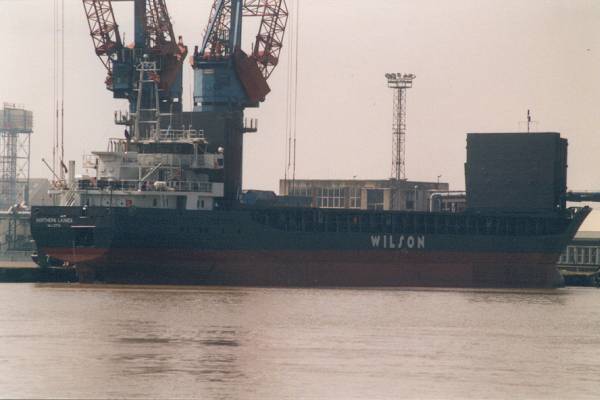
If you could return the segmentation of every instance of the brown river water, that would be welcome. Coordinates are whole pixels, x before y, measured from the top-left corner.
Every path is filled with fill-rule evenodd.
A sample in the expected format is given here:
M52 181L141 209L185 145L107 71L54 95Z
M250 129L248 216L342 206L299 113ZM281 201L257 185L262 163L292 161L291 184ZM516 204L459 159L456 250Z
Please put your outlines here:
M574 288L551 290L291 289L116 286L90 285L0 284L0 398L74 398L81 399L130 398L276 399L395 399L399 398L446 399L600 399L600 289Z

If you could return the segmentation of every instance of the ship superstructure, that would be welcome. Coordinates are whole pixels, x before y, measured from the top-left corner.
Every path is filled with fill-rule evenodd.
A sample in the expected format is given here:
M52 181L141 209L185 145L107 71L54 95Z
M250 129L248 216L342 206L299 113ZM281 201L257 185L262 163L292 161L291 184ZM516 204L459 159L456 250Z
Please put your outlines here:
M95 176L83 176L75 181L73 164L68 184L57 192L61 205L95 207L127 207L211 210L224 195L223 171L224 159L222 148L211 152L203 131L185 127L161 126L162 121L172 121L171 114L160 113L158 84L152 78L157 72L156 61L141 61L138 66L139 78L138 91L146 92L137 96L138 101L135 112L126 116L116 115L116 122L127 121L124 138L110 138L107 151L96 151L86 158L86 168L95 170ZM154 107L140 100L149 96L156 100Z
M105 207L134 207L192 209L201 209L212 210L217 203L216 199L223 198L223 181L212 181L223 169L223 154L207 152L207 143L201 132L190 130L164 130L159 133L162 138L134 141L122 139L110 139L108 150L94 152L94 169L98 172L95 177L84 176L74 182L74 187L63 193L62 204L70 206L75 205Z

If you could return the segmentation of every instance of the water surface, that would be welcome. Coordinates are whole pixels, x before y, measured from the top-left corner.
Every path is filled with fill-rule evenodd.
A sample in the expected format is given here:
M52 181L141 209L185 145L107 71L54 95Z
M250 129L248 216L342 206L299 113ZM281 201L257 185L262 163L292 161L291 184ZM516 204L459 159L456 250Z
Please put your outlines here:
M169 398L274 399L517 398L600 399L600 289L572 288L545 291L537 290L304 289L227 288L0 284L0 398Z

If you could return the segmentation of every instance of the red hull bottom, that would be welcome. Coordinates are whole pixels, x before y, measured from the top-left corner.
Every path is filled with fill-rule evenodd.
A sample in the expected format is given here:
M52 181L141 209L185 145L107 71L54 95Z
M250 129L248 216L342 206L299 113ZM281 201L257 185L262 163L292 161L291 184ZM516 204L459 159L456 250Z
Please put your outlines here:
M84 282L99 281L110 283L261 286L298 287L378 287L422 286L433 287L529 287L544 288L562 286L563 281L555 265L555 257L550 254L538 253L483 253L404 251L210 251L147 249L83 249L53 248L45 250L46 254L75 264L79 279Z

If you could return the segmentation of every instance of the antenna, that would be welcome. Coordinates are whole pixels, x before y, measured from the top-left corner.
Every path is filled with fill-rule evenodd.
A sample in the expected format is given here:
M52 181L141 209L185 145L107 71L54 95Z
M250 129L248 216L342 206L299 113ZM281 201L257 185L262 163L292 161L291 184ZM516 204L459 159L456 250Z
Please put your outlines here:
M519 124L519 130L522 125L522 123L526 123L526 125L527 133L531 133L533 129L533 126L538 123L538 121L532 120L531 112L530 109L527 109L526 121L520 121Z
M417 77L413 74L391 73L385 73L388 84L388 88L394 89L393 106L393 118L392 131L393 135L392 172L392 179L401 180L405 180L405 145L406 123L406 89L412 88L412 81Z

